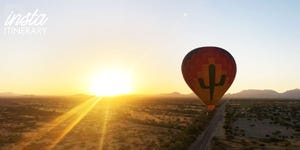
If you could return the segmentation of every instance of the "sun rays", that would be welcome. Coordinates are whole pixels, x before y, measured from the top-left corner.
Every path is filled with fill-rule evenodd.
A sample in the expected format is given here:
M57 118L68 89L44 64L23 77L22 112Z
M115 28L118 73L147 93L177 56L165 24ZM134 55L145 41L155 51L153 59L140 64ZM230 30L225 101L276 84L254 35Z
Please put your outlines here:
M37 133L25 139L20 141L23 141L15 146L16 147L11 148L15 150L30 149L32 145L36 144L37 141L39 141L44 138L51 138L51 141L46 144L48 145L43 145L44 149L54 149L58 143L63 140L66 135L85 117L95 106L102 98L98 97L94 97L90 99L89 99L62 115L57 118L56 119L40 128L34 133ZM102 124L101 131L101 135L99 138L98 149L102 150L104 142L106 132L110 106L109 107L109 102L103 107L105 107L103 119L104 120ZM55 134L57 132L60 134ZM58 129L60 130L55 130Z
M72 121L70 123L64 130L59 137L57 137L54 141L48 148L50 150L52 149L65 137L74 127L75 126L80 122L82 118L86 116L89 111L96 105L99 100L99 99L91 101L89 101L91 102L87 104L82 107L85 108L78 113L81 114Z
M108 103L105 108L104 116L104 120L103 122L101 136L99 140L99 145L98 150L102 150L103 148L105 137L107 128L107 124L109 119L110 103Z

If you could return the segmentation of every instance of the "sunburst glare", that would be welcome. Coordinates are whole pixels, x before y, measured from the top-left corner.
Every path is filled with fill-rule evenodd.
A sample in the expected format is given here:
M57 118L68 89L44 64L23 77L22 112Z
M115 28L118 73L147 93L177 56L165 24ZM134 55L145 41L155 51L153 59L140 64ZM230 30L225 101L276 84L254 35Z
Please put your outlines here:
M131 75L128 71L120 70L107 70L97 74L92 78L90 86L90 92L98 96L110 96L122 94L127 94L131 92L132 88L132 79Z

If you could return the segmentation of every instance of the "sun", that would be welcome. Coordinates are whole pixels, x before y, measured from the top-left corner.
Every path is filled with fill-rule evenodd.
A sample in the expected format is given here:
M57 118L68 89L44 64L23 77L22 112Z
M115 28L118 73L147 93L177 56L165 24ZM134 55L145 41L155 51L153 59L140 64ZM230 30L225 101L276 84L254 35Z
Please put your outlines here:
M123 94L127 94L131 92L132 86L132 80L131 75L128 71L120 70L107 70L97 74L92 78L90 88L90 92L95 95L100 96L111 96Z

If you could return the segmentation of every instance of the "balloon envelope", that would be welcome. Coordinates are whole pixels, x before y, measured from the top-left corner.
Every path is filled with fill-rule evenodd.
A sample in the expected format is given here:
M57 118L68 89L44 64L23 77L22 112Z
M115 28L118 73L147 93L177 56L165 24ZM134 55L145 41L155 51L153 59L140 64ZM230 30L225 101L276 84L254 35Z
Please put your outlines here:
M201 47L193 50L188 53L183 60L181 68L184 79L188 85L197 96L202 100L204 104L206 104L208 109L212 111L215 107L215 104L219 101L231 85L233 83L236 73L236 64L234 59L230 53L225 50L221 48L215 47Z

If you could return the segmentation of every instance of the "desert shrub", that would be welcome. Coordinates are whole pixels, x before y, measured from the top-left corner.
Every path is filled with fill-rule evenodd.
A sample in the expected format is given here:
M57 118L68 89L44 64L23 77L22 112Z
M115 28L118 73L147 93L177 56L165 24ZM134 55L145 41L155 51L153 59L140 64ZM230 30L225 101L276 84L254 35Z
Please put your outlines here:
M227 134L226 139L230 140L234 139L234 136L232 135L228 135Z
M175 150L181 150L186 149L186 145L182 142L180 141L176 141L176 142L171 144L168 149Z
M185 127L181 127L179 132L176 133L170 138L169 143L166 143L160 144L160 147L163 147L163 149L178 150L188 149L189 146L195 141L199 134L201 134L201 133L209 122L212 117L213 117L214 113L214 111L207 116L206 113L197 114L197 117L194 117L190 123Z
M270 137L270 135L266 134L265 137Z

